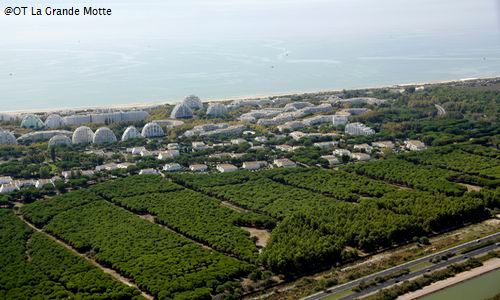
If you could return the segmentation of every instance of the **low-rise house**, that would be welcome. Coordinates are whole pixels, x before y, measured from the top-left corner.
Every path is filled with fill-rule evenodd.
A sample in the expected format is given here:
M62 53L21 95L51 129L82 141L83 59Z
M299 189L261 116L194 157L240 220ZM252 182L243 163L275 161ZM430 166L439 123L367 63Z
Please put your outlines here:
M104 151L105 150L99 149L95 149L97 150L93 150L85 152L87 154L92 154L94 155L103 157L108 156Z
M255 151L260 150L265 150L266 148L266 147L262 145L257 145L259 146L253 146L248 149L253 150L257 150Z
M325 123L329 123L332 122L333 118L333 115L317 115L319 116L315 116L303 119L302 122L305 126L312 126L321 124Z
M296 163L292 161L291 160L286 158L281 158L283 159L275 159L273 162L273 164L277 167L281 167L285 168L292 167L296 167Z
M131 166L134 166L135 164L136 163L124 162L122 163L117 164L117 168L120 169L126 169Z
M371 152L372 148L371 146L365 143L361 144L357 144L353 146L353 149L356 150L365 151L367 153Z
M192 147L193 151L198 151L205 150L209 148L204 142L192 142Z
M351 157L351 155L352 155L350 151L346 149L336 149L333 151L333 155L341 157L342 156L346 156Z
M146 149L145 147L135 147L130 149L130 153L133 155L141 155L142 152L147 150Z
M263 161L252 161L248 162L244 162L242 167L246 170L257 170L261 168L266 166L267 164L267 162Z
M179 144L177 143L170 143L167 145L167 149L170 150L178 150L179 148Z
M83 176L90 177L94 175L96 173L92 170L74 170L70 171L65 171L61 172L61 174L65 180L73 178L77 176Z
M144 169L140 170L139 175L156 175L160 173L155 169L151 168L150 168L146 169Z
M324 155L326 156L321 156L321 158L327 160L330 166L336 165L340 163L340 162L336 156L332 155Z
M34 187L36 182L33 180L18 180L13 183L17 186L18 189L26 187Z
M182 169L182 166L180 164L176 163L167 163L169 164L165 164L163 168L163 171L170 172L178 171Z
M179 150L167 150L165 151L161 151L158 156L159 161L160 160L171 159L179 156L180 154Z
M5 194L18 190L18 188L16 184L12 183L5 183L0 186L0 194Z
M284 124L280 125L277 126L277 129L281 132L285 132L283 131L289 130L289 131L298 129L303 128L306 126L303 122L299 121L289 121Z
M236 138L238 139L232 139L231 142L232 145L239 145L247 142L246 140L241 138Z
M374 147L381 148L394 149L395 147L394 143L391 141L378 141L376 142L372 142L372 146Z
M411 151L417 151L425 149L426 147L424 143L418 140L407 140L406 142L405 140L405 145L406 149L410 150Z
M232 172L237 170L239 169L235 166L231 164L218 164L216 167L217 170L222 173Z
M4 176L0 177L0 185L5 184L10 184L14 181L13 180L11 176Z
M96 166L95 170L99 172L100 171L112 171L118 169L118 167L116 163L109 163L107 164Z
M138 154L143 157L154 156L155 154L155 152L154 151L150 151L145 149L143 150Z
M268 138L264 136L258 136L260 137L255 137L254 140L260 143L266 143L268 140Z
M230 153L225 152L221 153L217 153L211 154L210 153L209 158L230 158L232 154Z
M298 131L294 131L289 134L290 137L296 141L298 141L306 136L308 134Z
M203 172L207 171L208 167L207 165L203 164L193 164L189 166L189 169L194 172Z
M94 175L96 173L92 170L82 170L81 172L82 176L90 177Z
M286 152L293 152L294 149L295 148L289 145L283 144L284 145L279 145L275 146L275 149Z
M313 144L314 147L317 147L323 149L328 149L336 147L338 144L338 142L336 141L326 141L324 142L318 142Z
M355 153L353 153L351 154L351 158L361 161L371 160L369 159L371 159L370 155L365 153L359 152Z
M53 179L38 179L35 184L35 188L40 189L47 185L51 185L49 186L54 187Z

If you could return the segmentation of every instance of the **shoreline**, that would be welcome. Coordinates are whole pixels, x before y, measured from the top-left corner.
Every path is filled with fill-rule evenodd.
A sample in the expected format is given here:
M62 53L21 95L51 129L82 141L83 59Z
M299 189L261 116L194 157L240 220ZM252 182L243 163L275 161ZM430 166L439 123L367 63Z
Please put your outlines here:
M500 75L491 76L445 80L436 80L424 82L399 83L395 84L384 84L376 86L360 87L355 87L347 89L343 88L331 89L325 89L309 91L288 92L265 94L259 94L228 97L209 97L201 101L204 103L211 102L222 102L236 100L265 98L272 97L280 97L294 95L321 94L324 93L338 93L344 90L362 90L371 89L394 88L402 88L410 86L422 86L457 83L480 80L487 80L500 78ZM173 105L183 100L159 100L145 103L143 102L132 103L99 105L76 107L50 108L38 109L0 111L0 113L11 114L37 113L72 112L83 110L118 110L123 109L127 110L134 109L145 109L168 104Z
M461 283L496 270L500 268L500 258L494 258L483 263L483 266L467 271L457 274L455 276L439 281L435 282L430 285L423 288L419 290L402 295L397 298L397 300L404 300L419 299L425 296L432 294Z

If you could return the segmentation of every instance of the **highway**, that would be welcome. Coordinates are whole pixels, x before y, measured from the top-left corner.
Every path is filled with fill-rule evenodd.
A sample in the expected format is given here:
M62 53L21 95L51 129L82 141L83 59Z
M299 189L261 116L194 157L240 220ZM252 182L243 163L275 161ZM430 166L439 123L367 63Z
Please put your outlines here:
M433 258L456 252L477 244L494 240L500 237L500 232L472 241L435 253L381 271L337 286L332 287L327 289L328 292L323 291L303 298L303 300L313 300L322 299L329 296L329 295L351 289L357 286L362 282L367 282L373 280L378 277L383 277L391 274L397 271L408 269L423 262L426 262ZM493 250L497 247L495 244L476 250L461 256L454 257L428 267L424 270L413 272L388 281L376 286L367 289L355 294L344 297L339 299L345 300L350 299L354 299L361 296L389 286L395 283L396 280L401 281L407 280L414 277L422 275L428 268L432 271L446 266L450 264L462 261L465 259L465 255L469 257Z

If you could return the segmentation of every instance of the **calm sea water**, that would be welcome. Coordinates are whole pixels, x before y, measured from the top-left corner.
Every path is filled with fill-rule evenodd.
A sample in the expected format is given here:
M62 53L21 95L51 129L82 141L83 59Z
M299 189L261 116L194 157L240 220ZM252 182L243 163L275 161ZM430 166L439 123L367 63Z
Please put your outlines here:
M213 99L231 97L371 86L500 75L500 46L498 34L492 32L476 33L395 35L381 34L368 37L344 37L312 39L268 40L234 40L194 42L179 40L143 39L130 40L126 43L103 42L98 46L75 40L41 48L37 45L24 42L8 46L0 46L0 102L2 111L45 108L76 107L113 104L179 101L186 95L193 93L204 99Z
M421 300L483 300L491 298L500 293L500 287L498 283L500 282L500 269L498 269L455 285L432 294L421 298Z

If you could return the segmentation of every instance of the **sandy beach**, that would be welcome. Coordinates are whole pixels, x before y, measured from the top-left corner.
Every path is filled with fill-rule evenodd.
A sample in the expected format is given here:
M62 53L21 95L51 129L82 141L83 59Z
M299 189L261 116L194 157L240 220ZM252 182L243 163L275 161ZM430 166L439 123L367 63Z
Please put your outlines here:
M398 300L406 300L417 299L424 296L441 290L448 287L483 274L494 270L500 267L500 258L494 258L483 263L483 266L455 275L455 276L441 281L435 282L428 286L424 288L398 297Z
M182 99L172 99L170 100L162 100L143 102L105 105L93 106L71 107L66 107L26 110L20 110L2 111L2 113L20 114L27 113L47 113L62 112L69 113L77 111L94 110L120 110L145 109L161 105L170 104L175 104L182 101ZM307 91L293 92L288 92L268 94L257 94L244 96L224 97L209 97L202 99L204 103L209 102L220 102L247 99L255 99L273 97L279 97L293 95L338 93L345 89L326 89L322 90ZM466 78L451 80L441 80L425 82L402 83L390 85L370 86L349 88L349 90L373 89L388 88L403 88L409 86L422 86L440 84L447 84L454 83L477 80L483 80L499 78L500 76L486 77Z

